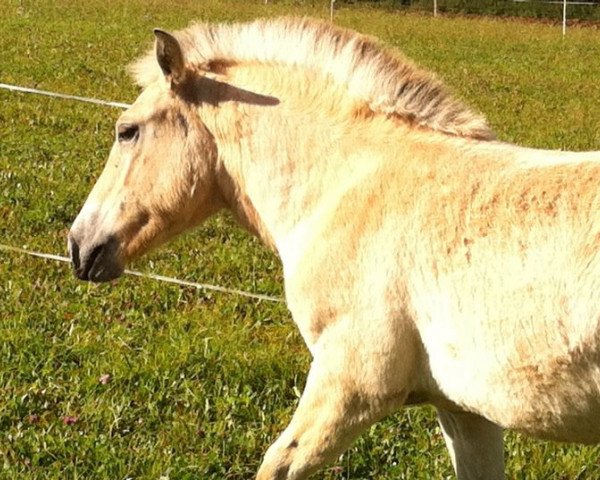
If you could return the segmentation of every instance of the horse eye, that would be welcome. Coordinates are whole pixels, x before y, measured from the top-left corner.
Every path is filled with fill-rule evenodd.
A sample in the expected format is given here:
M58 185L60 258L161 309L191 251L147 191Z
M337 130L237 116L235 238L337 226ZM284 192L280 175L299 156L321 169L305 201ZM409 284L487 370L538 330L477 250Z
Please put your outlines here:
M118 125L117 134L118 141L122 143L137 140L139 133L139 128L137 125L127 124Z

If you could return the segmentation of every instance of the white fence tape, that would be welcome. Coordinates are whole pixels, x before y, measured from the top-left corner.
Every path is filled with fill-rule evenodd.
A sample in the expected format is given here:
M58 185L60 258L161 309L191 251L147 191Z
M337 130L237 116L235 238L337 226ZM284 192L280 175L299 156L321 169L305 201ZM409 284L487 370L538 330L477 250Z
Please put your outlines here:
M47 96L55 98L66 99L89 103L125 109L130 107L132 105L119 102L109 101L93 98L72 95L41 90L33 88L17 86L15 85L0 83L0 88L16 92L26 93L30 93Z
M158 281L205 290L214 291L222 293L231 294L259 300L282 303L283 299L277 297L249 292L237 289L233 289L215 285L192 282L178 279L161 275L145 273L126 269L125 273L129 275L156 280ZM70 263L70 259L66 257L34 251L7 245L0 244L0 250L27 255L39 258L61 262Z

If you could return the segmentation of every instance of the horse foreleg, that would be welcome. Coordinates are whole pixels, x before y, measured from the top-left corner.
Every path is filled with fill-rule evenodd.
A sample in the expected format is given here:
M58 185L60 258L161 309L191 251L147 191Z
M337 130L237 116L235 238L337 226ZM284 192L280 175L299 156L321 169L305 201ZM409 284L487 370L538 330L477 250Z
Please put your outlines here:
M370 394L365 392L364 383L365 370L347 368L348 363L343 355L328 351L326 355L316 356L308 376L306 386L296 411L289 425L273 445L268 449L257 476L257 480L279 480L304 479L343 452L356 437L368 426L383 416L390 401L375 400Z
M438 408L438 418L443 434L458 480L473 480L477 479L499 480L504 479L503 435L501 428L480 416L465 412L452 412Z

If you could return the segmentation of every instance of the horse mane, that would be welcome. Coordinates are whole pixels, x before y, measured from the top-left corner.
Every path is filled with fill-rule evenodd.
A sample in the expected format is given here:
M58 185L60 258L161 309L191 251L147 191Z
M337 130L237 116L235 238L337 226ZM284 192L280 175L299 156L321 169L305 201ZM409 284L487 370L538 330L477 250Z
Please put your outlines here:
M399 117L415 125L457 136L488 140L493 139L494 135L483 116L477 114L453 97L433 74L417 67L399 53L386 48L376 40L322 21L304 18L260 19L251 23L233 24L196 24L172 34L179 40L187 65L209 72L213 66L254 62L282 64L319 71L346 86L350 94L363 99L373 112ZM162 75L152 50L134 63L130 69L137 84L144 87L158 80Z

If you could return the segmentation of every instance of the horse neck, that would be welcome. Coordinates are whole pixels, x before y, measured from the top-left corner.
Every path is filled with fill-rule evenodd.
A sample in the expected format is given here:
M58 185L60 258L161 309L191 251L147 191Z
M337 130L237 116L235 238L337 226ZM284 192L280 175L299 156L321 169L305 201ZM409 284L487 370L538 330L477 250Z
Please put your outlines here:
M347 98L347 93L329 80L300 71L281 67L286 71L274 72L272 67L253 67L230 72L229 81L248 91L259 92L279 101L275 106L249 102L223 102L216 106L205 105L200 112L202 120L214 135L219 153L219 169L218 176L221 190L230 208L241 224L257 235L267 244L276 248L299 223L314 213L334 189L360 175L365 166L357 162L352 166L352 152L347 151L353 124L366 114L355 100Z
M288 119L286 128L282 128L281 119L267 114L253 125L251 135L238 140L238 144L226 142L218 144L220 163L223 172L219 175L222 190L232 212L242 225L257 235L266 243L275 248L280 239L299 222L303 214L308 214L323 195L324 186L319 174L325 165L317 169L315 165L322 149L316 146L316 139L304 139L299 142L292 132L298 131L299 125Z

